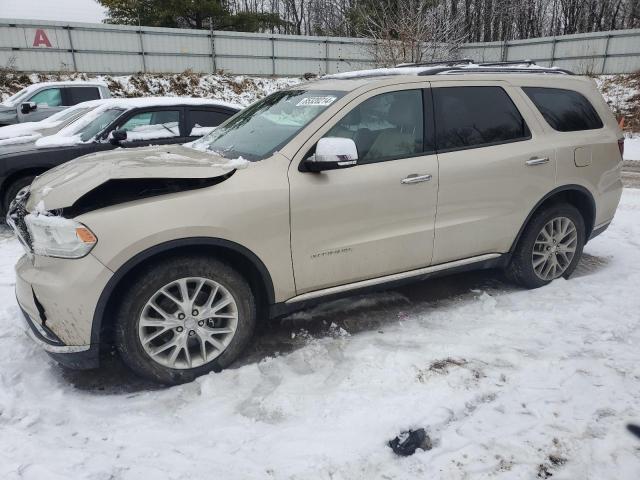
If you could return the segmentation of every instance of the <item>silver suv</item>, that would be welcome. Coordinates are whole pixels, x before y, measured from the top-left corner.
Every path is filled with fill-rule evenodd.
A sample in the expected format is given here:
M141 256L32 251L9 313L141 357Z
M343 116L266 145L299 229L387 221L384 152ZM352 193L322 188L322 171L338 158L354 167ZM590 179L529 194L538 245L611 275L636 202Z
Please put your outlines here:
M98 366L100 346L113 343L126 363L137 373L163 383L180 383L229 366L243 351L258 323L326 299L462 270L501 267L517 283L532 289L573 273L586 242L605 230L614 216L621 194L620 129L592 80L559 70L530 67L447 65L438 67L414 66L337 75L272 94L232 117L203 139L183 146L162 146L95 154L72 161L43 174L13 202L8 219L28 251L17 265L17 298L25 314L31 336L63 364L83 368Z

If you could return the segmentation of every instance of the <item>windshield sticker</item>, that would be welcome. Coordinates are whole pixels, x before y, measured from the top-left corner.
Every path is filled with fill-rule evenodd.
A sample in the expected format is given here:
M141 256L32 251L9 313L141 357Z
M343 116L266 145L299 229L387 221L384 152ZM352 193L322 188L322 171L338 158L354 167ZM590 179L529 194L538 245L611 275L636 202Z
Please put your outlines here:
M333 96L314 96L305 98L298 102L296 106L328 106L334 102L337 97Z

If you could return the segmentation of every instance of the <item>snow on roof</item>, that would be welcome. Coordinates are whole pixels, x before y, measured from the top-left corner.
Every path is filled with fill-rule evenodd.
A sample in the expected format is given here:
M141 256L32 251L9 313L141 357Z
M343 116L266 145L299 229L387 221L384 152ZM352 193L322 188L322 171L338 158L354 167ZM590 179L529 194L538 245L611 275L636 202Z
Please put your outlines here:
M112 98L104 100L105 107L116 108L123 108L127 109L147 107L166 106L195 105L200 105L217 106L240 110L243 108L241 105L213 99L186 97L176 97L167 96L163 97L147 97L125 98Z
M36 146L40 148L46 147L65 146L81 143L80 134L89 124L97 120L101 115L110 110L117 109L121 109L125 111L136 108L140 108L164 106L181 106L185 105L202 106L220 106L230 108L237 110L242 110L241 106L234 104L217 100L209 99L186 97L141 97L139 98L113 98L100 100L101 104L62 129L58 131L55 135L39 138L36 142ZM116 119L111 118L110 122Z
M84 81L86 80L70 80L66 81L55 81L34 83L24 88L12 95L2 103L9 105L14 105L16 100L23 98L31 93L44 87L65 86L101 86L107 88L107 84L105 82L98 80Z

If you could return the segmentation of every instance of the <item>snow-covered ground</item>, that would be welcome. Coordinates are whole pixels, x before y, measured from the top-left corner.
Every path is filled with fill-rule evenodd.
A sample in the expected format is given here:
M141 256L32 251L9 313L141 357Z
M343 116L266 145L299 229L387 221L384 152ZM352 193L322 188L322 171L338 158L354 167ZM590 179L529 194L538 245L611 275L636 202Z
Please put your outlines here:
M22 250L4 229L0 239L0 478L6 479L334 479L533 479L537 478L637 480L640 469L640 441L626 431L627 422L640 422L640 190L626 189L613 226L589 245L574 277L534 291L517 290L490 272L469 273L433 280L390 292L338 301L297 314L268 329L258 338L241 365L176 388L157 389L134 378L115 361L97 373L63 371L24 335L13 295L13 265ZM433 440L434 449L405 458L396 457L385 444L401 430L424 426Z

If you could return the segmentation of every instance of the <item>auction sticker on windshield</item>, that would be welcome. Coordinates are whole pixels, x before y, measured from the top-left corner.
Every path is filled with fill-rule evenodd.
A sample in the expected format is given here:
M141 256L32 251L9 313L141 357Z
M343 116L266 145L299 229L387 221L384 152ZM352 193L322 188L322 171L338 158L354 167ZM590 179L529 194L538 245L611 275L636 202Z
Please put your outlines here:
M295 106L328 106L335 101L337 97L333 96L312 96L303 99L298 102Z

